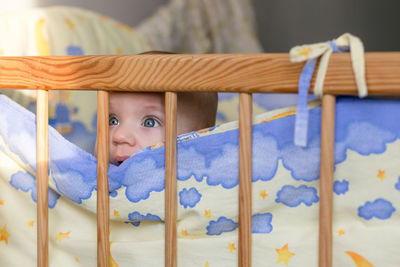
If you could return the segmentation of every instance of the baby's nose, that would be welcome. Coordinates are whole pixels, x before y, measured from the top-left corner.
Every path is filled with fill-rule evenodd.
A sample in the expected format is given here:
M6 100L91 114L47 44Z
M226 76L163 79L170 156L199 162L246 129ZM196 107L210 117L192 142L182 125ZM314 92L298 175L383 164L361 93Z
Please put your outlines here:
M114 132L112 138L113 143L120 144L127 144L132 145L132 146L136 144L136 139L134 133L123 127L118 127Z

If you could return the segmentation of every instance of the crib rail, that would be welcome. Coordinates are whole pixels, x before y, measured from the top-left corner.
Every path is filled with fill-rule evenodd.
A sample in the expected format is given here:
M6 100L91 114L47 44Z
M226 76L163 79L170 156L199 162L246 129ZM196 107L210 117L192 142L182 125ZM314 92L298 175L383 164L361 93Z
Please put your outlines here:
M177 183L176 179L177 175L177 150L176 146L177 130L177 94L174 92L165 92L165 116L166 120L165 131L165 136L166 140L165 145L165 266L176 267L177 265L177 238L176 240L177 230L176 218L177 212Z
M98 92L97 128L97 172L97 249L98 266L107 266L109 262L109 253L110 249L109 244L109 196L108 179L107 175L109 163L109 136L108 132L109 108L109 92L99 90Z
M109 210L107 173L108 159L108 91L149 91L166 92L166 140L165 229L165 266L177 267L176 216L177 212L176 179L176 124L177 92L188 91L201 91L240 92L239 145L239 266L251 267L251 130L252 114L251 107L252 93L297 93L298 79L303 64L290 64L288 54L256 54L254 55L155 55L109 56L32 57L0 57L0 89L10 89L23 88L38 89L37 106L37 130L38 236L38 266L48 266L48 215L47 211L48 169L48 143L47 90L73 89L78 90L98 90L98 266L109 266L109 242L108 238ZM320 230L319 267L332 267L332 199L335 95L357 95L349 54L334 54L331 59L325 82L325 94L322 100L320 198ZM370 95L400 95L400 52L391 53L366 53L366 78Z
M320 190L319 231L319 266L330 267L332 266L332 235L333 201L333 186L334 162L335 118L335 106L336 98L332 95L323 95L322 100L321 127L321 138L320 161Z
M38 256L37 260L38 262L38 266L47 266L48 262L48 253L43 253L48 251L48 151L48 91L44 90L38 90L37 95L37 168L37 219L38 223L37 230L37 242Z
M248 93L240 93L239 106L239 236L238 241L239 239L239 266L244 267L251 267L251 227L252 205L252 128L252 94Z
M299 74L303 64L299 63L295 64L290 62L288 54L254 54L242 55L223 54L219 55L153 55L109 56L75 56L53 57L0 57L0 89L16 88L93 90L148 91L156 91L160 92L169 91L179 92L186 91L208 91L262 93L297 93ZM369 95L400 95L400 52L387 52L385 53L365 53L366 77L369 91ZM357 91L349 54L333 54L331 58L326 77L324 90L325 94L342 95L356 95Z

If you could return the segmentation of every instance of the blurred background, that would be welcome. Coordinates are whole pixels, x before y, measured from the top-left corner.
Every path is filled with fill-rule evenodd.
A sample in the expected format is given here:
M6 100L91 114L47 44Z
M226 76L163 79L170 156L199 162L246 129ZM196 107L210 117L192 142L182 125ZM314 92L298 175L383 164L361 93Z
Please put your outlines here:
M299 1L279 0L252 0L256 18L256 26L260 41L265 52L286 52L292 47L299 44L313 43L332 39L345 32L349 32L361 38L367 51L395 51L400 49L400 38L397 31L400 24L399 14L400 6L400 1L392 0L379 1L369 0L337 0L333 1L327 0L303 0ZM15 0L13 1L3 1L2 11L24 9L32 7L44 7L58 5L76 6L92 10L113 18L133 27L137 25L153 14L162 4L167 4L169 0L115 0L111 1L105 0Z

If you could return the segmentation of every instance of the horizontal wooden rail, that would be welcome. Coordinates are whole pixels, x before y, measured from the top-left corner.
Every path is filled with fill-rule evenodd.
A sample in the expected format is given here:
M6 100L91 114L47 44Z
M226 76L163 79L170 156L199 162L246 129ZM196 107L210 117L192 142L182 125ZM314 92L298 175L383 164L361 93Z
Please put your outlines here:
M298 79L303 63L290 63L288 54L249 54L235 55L231 54L187 55L149 55L97 56L26 57L0 57L0 89L20 88L41 89L111 90L132 91L207 91L265 93L297 93ZM366 76L369 95L400 95L400 52L373 52L365 54L366 62ZM332 55L325 80L324 93L335 95L354 95L357 94L349 53Z

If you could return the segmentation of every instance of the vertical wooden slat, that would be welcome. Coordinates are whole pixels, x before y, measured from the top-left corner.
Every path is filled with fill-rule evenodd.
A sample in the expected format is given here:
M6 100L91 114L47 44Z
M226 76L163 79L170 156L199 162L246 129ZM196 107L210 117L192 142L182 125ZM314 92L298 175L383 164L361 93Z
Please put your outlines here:
M109 106L109 92L99 90L97 96L98 101L97 116L97 171L97 246L97 262L99 267L104 267L109 266L109 199L108 179L107 175L109 163L109 141L108 124L109 116L108 112Z
M335 114L336 97L332 95L324 95L322 99L321 131L321 146L320 169L320 188L319 233L319 267L332 267L332 220L333 198L333 183L334 161L334 146Z
M251 202L252 198L252 125L252 94L248 93L240 93L239 120L239 246L239 267L251 267L251 226L252 204Z
M176 179L177 173L176 167L177 159L177 149L176 145L177 129L177 93L173 92L165 92L165 116L166 120L165 131L165 136L166 140L165 147L165 267L177 267L177 236L176 238L177 231L176 227L177 205L177 183Z
M48 90L37 90L37 164L37 265L40 267L48 267L48 150L49 152L48 143Z

